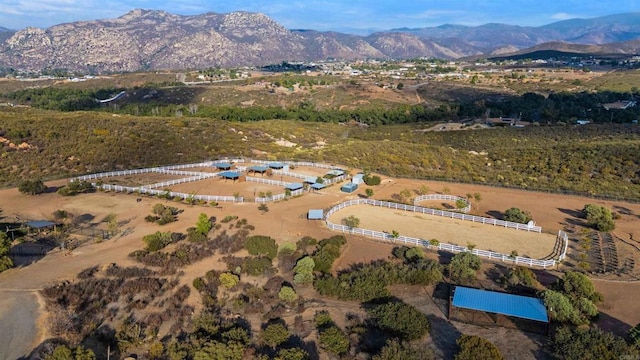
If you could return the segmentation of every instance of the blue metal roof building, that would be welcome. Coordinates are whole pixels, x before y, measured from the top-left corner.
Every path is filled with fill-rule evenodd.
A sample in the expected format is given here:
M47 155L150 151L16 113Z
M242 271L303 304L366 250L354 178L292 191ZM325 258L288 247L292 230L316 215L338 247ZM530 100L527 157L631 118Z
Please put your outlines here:
M321 209L312 209L308 211L308 219L311 220L322 220L323 218L323 210Z
M298 190L303 188L305 186L301 183L290 183L286 185L285 188L291 191L293 191Z
M454 292L452 303L454 307L504 315L530 320L547 323L549 322L546 308L541 299L537 298L517 295L456 286Z

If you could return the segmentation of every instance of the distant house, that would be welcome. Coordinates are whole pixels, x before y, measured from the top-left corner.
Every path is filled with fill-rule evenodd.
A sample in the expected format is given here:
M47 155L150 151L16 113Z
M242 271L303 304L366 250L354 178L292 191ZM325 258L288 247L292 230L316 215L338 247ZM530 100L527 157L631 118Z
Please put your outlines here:
M352 183L347 183L341 187L341 191L348 193L351 193L357 190L358 188L358 184Z
M606 109L604 110L609 110L613 109L618 110L624 110L637 105L636 101L626 100L628 101L617 101L612 103L608 103L601 105Z
M577 125L586 125L592 122L590 120L586 120L582 119L576 121Z

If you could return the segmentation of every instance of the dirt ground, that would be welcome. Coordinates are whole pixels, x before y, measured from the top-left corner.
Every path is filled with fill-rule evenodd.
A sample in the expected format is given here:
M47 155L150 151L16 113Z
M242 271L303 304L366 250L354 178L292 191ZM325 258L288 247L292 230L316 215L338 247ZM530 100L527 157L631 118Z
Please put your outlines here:
M448 243L466 247L470 243L476 245L477 249L488 250L509 255L513 251L517 251L519 255L537 259L542 259L552 254L556 240L556 236L549 234L523 231L485 224L405 211L365 205L350 206L332 214L329 220L334 223L340 224L342 219L352 215L360 219L360 228L391 233L395 229L400 235L429 240L434 238L443 243Z
M91 266L115 263L125 266L133 263L126 257L130 252L143 248L142 237L158 230L183 232L195 223L200 212L221 218L227 215L235 215L255 226L254 234L268 235L282 242L294 242L306 235L321 239L335 234L327 229L321 221L310 221L305 218L309 209L327 209L336 204L364 193L365 185L353 194L342 193L336 185L320 191L309 193L301 197L268 204L269 212L261 213L255 203L234 204L222 203L218 207L204 206L192 206L144 196L139 203L133 195L100 192L72 197L63 197L53 193L31 196L21 194L15 189L0 189L0 215L5 221L17 218L24 220L49 219L54 211L62 209L84 219L83 226L104 228L103 219L110 214L116 214L120 224L120 235L114 239L99 243L89 242L70 253L54 250L42 257L0 274L0 298L5 298L6 310L0 314L2 329L13 329L9 336L0 338L0 358L14 358L29 352L33 346L46 338L45 326L46 313L41 306L32 317L19 318L6 316L14 311L19 312L16 303L28 309L38 309L33 291L64 280L74 279L78 272ZM373 188L377 199L389 199L404 189L415 190L424 184L430 188L430 192L447 192L464 196L468 193L479 193L483 199L479 202L473 201L472 213L484 216L497 216L507 208L516 207L530 211L536 223L551 233L580 221L575 215L586 203L598 203L612 208L622 216L617 222L616 234L626 240L634 242L640 238L639 216L640 204L634 204L595 200L587 198L459 184L390 179L384 179L382 185ZM598 280L596 286L606 299L601 308L608 321L604 325L623 330L640 322L640 314L637 310L637 298L640 293L640 283L617 283ZM392 246L348 235L348 243L344 253L336 264L337 269L351 264L389 256ZM154 205L160 202L184 209L177 222L160 227L143 221ZM202 261L187 268L189 276L196 276L223 265L213 261ZM52 187L65 185L65 181L46 183ZM505 347L516 344L503 341ZM32 318L38 318L35 328ZM412 300L419 304L419 298Z

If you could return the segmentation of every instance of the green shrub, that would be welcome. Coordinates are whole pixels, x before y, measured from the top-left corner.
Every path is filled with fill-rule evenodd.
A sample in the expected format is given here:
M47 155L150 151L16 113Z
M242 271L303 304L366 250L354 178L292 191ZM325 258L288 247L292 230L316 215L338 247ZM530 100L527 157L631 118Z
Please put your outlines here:
M401 302L389 302L375 307L368 312L371 320L376 326L403 340L414 340L420 338L429 331L429 324L425 315L412 306Z
M582 211L583 215L586 219L589 225L597 229L598 231L607 232L611 231L615 229L615 220L612 213L610 209L606 208L606 207L593 204L588 204L584 206Z
M507 209L504 213L504 220L507 221L520 223L525 224L527 224L532 218L530 213L526 211L522 211L521 209L512 207L512 208Z
M463 284L467 284L471 283L475 280L477 272L481 266L481 261L478 256L469 252L460 252L453 257L449 265L449 277L453 283Z
M345 333L341 329L334 325L320 331L319 338L320 347L333 354L339 356L348 352L350 347L350 343L349 339Z
M28 179L26 180L22 180L18 185L18 189L20 193L31 195L35 195L40 194L45 192L47 188L41 179Z
M280 300L288 303L292 303L296 301L298 298L298 296L293 288L289 286L282 286L281 290L279 291L278 296Z
M257 235L248 238L245 243L246 248L251 255L263 255L271 259L275 258L278 250L278 246L273 238L266 236Z
M381 179L379 176L375 175L372 176L368 174L366 174L363 176L363 180L367 186L375 186L380 184L381 183Z
M157 251L165 247L172 242L171 232L161 232L159 231L155 233L147 235L143 237L143 241L145 242L147 250L152 252Z
M460 349L453 359L458 360L500 360L504 359L503 355L495 345L482 337L470 335L462 335L456 342Z

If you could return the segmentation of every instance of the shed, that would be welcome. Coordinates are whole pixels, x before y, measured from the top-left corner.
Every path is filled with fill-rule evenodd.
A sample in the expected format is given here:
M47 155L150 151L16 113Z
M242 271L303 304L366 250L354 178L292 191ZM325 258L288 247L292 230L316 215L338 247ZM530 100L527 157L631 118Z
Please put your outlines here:
M326 185L321 183L313 183L311 186L311 188L315 190L318 190L322 189L326 187Z
M316 177L309 177L305 178L304 182L309 184L313 184L316 183L317 179Z
M231 169L232 165L231 163L221 162L217 163L215 163L212 165L218 169L223 170L227 170Z
M293 191L298 190L303 188L303 184L301 183L289 183L284 187L287 189L291 191Z
M352 183L347 183L341 187L341 191L349 193L351 193L357 190L358 188L358 184Z
M268 167L272 169L283 169L285 166L285 164L278 162L268 163Z
M352 177L352 183L359 184L363 184L364 182L363 177L364 179L364 175L363 173L359 173Z
M226 179L231 179L235 181L235 180L240 178L241 174L240 172L232 171L225 171L218 173L218 176L223 178Z
M308 220L322 220L323 218L323 210L321 209L310 209L308 213Z
M464 310L471 310L471 322L475 321L477 312L485 313L484 318L489 317L494 324L507 326L517 322L516 327L523 328L539 328L543 326L545 333L548 329L547 326L549 322L547 310L541 298L524 296L506 293L456 286L453 291L453 296L450 303L451 306L449 312L450 318L456 308ZM469 314L464 318L469 320Z

